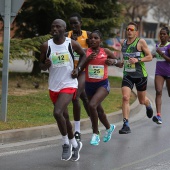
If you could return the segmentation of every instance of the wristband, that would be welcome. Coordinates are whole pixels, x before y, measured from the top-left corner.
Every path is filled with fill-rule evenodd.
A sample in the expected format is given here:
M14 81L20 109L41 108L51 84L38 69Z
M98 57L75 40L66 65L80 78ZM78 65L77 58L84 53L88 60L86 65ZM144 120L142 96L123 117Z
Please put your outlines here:
M141 58L137 58L139 63L140 61L141 63Z

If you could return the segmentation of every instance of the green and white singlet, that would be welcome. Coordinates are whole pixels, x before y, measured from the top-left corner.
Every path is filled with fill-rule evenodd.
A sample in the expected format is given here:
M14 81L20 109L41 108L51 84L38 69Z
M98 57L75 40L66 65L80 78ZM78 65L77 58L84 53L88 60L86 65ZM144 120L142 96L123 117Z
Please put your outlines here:
M124 70L123 74L126 75L127 75L133 78L137 78L146 77L148 76L144 62L138 62L134 64L129 63L129 58L132 57L139 58L143 58L144 56L144 52L142 51L138 51L137 48L137 43L138 43L140 39L138 38L136 38L131 44L127 44L127 40L124 40L122 47L122 51L121 49L123 55L124 63Z

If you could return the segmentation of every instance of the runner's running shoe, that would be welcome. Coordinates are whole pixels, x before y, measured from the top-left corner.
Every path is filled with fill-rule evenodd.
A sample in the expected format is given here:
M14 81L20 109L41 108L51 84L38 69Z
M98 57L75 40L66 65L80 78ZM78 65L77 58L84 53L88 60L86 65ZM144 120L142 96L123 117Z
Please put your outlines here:
M63 150L61 160L63 160L68 161L72 156L72 145L65 144L61 147L63 147Z
M152 108L151 101L149 101L150 103L150 107L146 107L146 114L148 118L152 118L153 114L153 109Z
M97 134L93 134L92 137L91 141L90 142L91 145L99 145L100 139L99 133L97 136Z
M162 124L162 120L160 116L154 116L152 120L154 120L152 121L158 124Z
M78 161L80 157L80 151L82 147L82 145L83 145L81 141L77 141L78 145L77 148L75 148L73 147L72 151L72 155L71 160L74 161Z
M119 130L119 134L126 134L131 133L130 127L125 124L123 124L123 126L121 130Z
M103 138L103 142L108 142L111 138L112 134L115 129L116 126L112 124L110 124L110 129L106 130L105 135Z

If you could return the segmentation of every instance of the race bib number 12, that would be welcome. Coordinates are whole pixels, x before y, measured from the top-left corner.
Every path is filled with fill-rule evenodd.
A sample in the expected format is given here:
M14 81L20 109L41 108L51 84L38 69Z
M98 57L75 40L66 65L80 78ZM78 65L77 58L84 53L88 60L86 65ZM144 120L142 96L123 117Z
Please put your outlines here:
M52 58L52 63L53 67L58 67L67 66L69 62L69 54L67 53L62 53L58 54L52 54L51 60Z

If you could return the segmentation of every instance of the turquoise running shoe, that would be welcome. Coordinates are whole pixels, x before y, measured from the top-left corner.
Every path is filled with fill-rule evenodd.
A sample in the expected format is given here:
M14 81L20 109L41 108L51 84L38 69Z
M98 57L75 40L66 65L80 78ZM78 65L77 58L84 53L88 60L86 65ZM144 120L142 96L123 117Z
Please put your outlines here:
M112 124L110 124L110 129L106 130L105 135L103 138L103 142L108 142L111 138L112 134L115 129L116 126Z
M100 139L99 133L97 136L97 134L93 134L92 137L91 141L90 142L91 145L96 145L94 146L99 145Z

